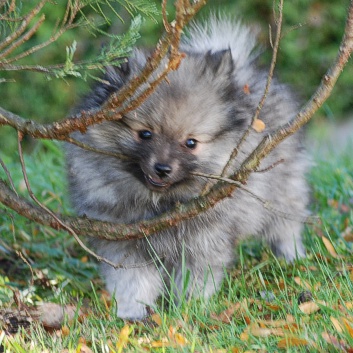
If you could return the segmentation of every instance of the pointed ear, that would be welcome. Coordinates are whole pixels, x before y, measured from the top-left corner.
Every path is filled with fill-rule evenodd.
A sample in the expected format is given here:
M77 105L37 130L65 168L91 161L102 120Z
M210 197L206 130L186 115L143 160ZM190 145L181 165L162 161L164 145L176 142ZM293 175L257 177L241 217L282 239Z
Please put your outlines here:
M130 75L131 71L130 63L130 59L126 58L123 58L122 61L119 66L107 66L106 69L105 78L107 79L109 83L115 86L121 87L128 79Z
M232 50L228 49L226 50L221 50L213 53L212 54L210 50L206 55L206 58L205 56L207 66L211 69L214 74L218 76L225 75L229 76L233 71L234 67L234 65L231 51Z

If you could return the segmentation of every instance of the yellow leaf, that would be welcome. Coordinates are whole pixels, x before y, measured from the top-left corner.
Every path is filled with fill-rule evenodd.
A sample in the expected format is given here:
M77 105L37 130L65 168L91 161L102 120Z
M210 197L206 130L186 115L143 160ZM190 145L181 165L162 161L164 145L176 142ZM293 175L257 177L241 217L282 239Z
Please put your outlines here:
M342 333L343 331L343 327L341 323L340 324L339 320L331 316L330 319L337 332Z
M323 236L322 235L322 240L326 248L330 254L333 258L337 258L339 257L334 248L330 240L327 238Z
M309 315L316 312L320 310L320 308L316 303L311 301L312 302L305 302L299 305L299 309L305 314L307 314Z
M78 353L93 353L93 352L87 345L83 344L79 344L79 345L76 351Z
M353 337L353 327L351 326L352 324L350 321L345 318L342 318L342 320L344 324L346 329L351 337Z
M241 333L240 336L240 340L243 341L247 341L249 340L249 336L247 332L246 333L245 331Z
M176 329L172 326L170 326L168 330L168 336L170 340L171 338L171 341L174 337L175 332L176 334Z
M309 344L309 342L305 339L293 336L289 336L291 337L287 337L280 340L277 345L278 348L286 348L298 346L305 346Z
M210 317L215 320L220 321L227 324L231 323L232 319L232 317L236 311L240 310L242 304L238 302L239 303L231 303L227 309L223 311L219 314L211 313Z
M128 341L128 339L130 332L130 327L127 325L125 325L121 330L119 334L118 340L116 344L116 348L117 348L119 353L121 353L123 349L126 345Z
M272 334L272 329L267 328L255 327L251 329L249 333L256 337L266 337Z
M153 348L157 348L166 347L170 346L170 342L169 344L167 337L166 339L165 337L160 340L151 342L151 347Z
M61 332L63 336L68 336L70 333L70 328L69 330L68 326L64 325L66 326L64 326L61 328Z
M341 235L347 242L353 242L353 228L349 226L348 226Z
M163 325L162 324L162 320L160 315L156 313L152 314L151 317L152 321L153 321L159 326Z
M350 310L353 309L353 302L345 302L345 306L348 307L346 308Z
M345 349L347 344L346 342L342 340L338 340L336 337L331 334L327 332L322 332L321 335L324 340L328 343L339 349L339 351L346 351L346 349Z
M183 346L187 345L188 341L187 340L184 336L179 333L175 333L174 338L175 341L177 345L182 346Z
M261 120L260 119L256 119L256 121L255 119L252 125L252 128L257 132L259 133L263 131L264 131L265 127L266 127L265 123Z
M299 277L294 277L294 281L299 285L304 288L308 290L311 290L312 288L312 286L307 282L303 280Z

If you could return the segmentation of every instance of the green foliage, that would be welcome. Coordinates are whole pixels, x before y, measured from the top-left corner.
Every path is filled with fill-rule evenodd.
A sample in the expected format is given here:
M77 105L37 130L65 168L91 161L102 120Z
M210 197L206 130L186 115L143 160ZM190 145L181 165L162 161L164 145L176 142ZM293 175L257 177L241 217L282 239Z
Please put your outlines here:
M336 56L343 33L349 0L296 0L294 1L284 1L284 9L282 37L275 73L282 81L291 85L301 99L305 101L313 94L323 75L327 70ZM262 63L267 67L272 54L269 38L269 24L274 31L275 27L273 9L277 10L277 3L270 0L239 0L235 2L221 0L219 1L210 1L210 7L203 10L207 12L209 8L239 17L246 23L260 26L259 38L262 45L266 50ZM353 82L353 66L350 62L346 67L325 107L321 111L319 115L337 119L344 118L353 110L353 101L349 96Z
M82 257L86 255L77 245L74 239L63 232L58 232L31 222L17 215L0 205L0 302L2 299L1 276L8 276L13 287L21 288L20 282L29 284L33 275L34 284L29 290L28 301L35 301L43 298L58 301L57 295L64 288L74 294L87 291L90 286L89 282L96 274L96 266L91 262L82 261ZM37 145L30 155L25 156L26 167L31 187L40 201L55 212L68 214L70 210L68 203L66 186L64 161L61 146L57 143L49 141L43 141ZM8 167L17 190L23 195L28 197L18 158L4 156L2 152L0 157ZM4 170L0 168L0 179L8 180ZM20 251L27 260L27 264L15 253Z

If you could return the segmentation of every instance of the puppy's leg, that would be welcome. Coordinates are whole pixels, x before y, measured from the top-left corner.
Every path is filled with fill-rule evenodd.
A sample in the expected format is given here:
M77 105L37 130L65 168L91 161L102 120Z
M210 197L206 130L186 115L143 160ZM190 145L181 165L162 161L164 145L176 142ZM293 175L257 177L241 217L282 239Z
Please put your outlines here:
M158 296L162 293L163 289L161 276L155 264L150 262L146 261L146 254L138 249L133 243L123 242L116 243L112 242L100 243L100 254L114 263L123 265L125 268L116 269L106 264L102 264L101 269L102 274L105 280L107 289L113 295L114 293L117 303L117 315L122 318L137 320L144 318L147 314L146 305L153 305Z
M175 292L177 299L182 295L188 297L192 296L208 298L217 291L224 277L226 268L230 267L234 259L234 246L229 236L221 231L217 232L211 232L203 234L200 233L193 238L194 242L187 244L185 249L184 258L180 258L178 264L174 266L174 278Z
M297 258L305 257L305 251L302 240L301 234L303 229L303 225L300 221L288 220L281 218L273 219L267 231L267 238L274 254L278 257L283 257L289 262L293 261Z
M153 305L158 296L162 293L162 283L160 275L153 264L147 267L124 269L116 269L104 266L103 273L107 284L107 288L110 293L115 295L115 298L117 302L117 315L120 317L135 320L139 320L145 317L147 313L146 305Z

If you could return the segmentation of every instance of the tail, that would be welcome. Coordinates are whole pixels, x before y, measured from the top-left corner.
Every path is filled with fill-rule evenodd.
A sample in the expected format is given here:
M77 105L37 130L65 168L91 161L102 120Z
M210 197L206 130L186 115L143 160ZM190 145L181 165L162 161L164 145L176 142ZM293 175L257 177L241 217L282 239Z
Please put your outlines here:
M240 22L225 16L212 15L206 22L194 22L184 38L181 48L183 50L193 52L205 53L210 51L214 52L231 49L233 60L236 67L242 67L252 61L257 55L256 50L254 53L254 49L256 46L256 32L248 27L244 26Z

